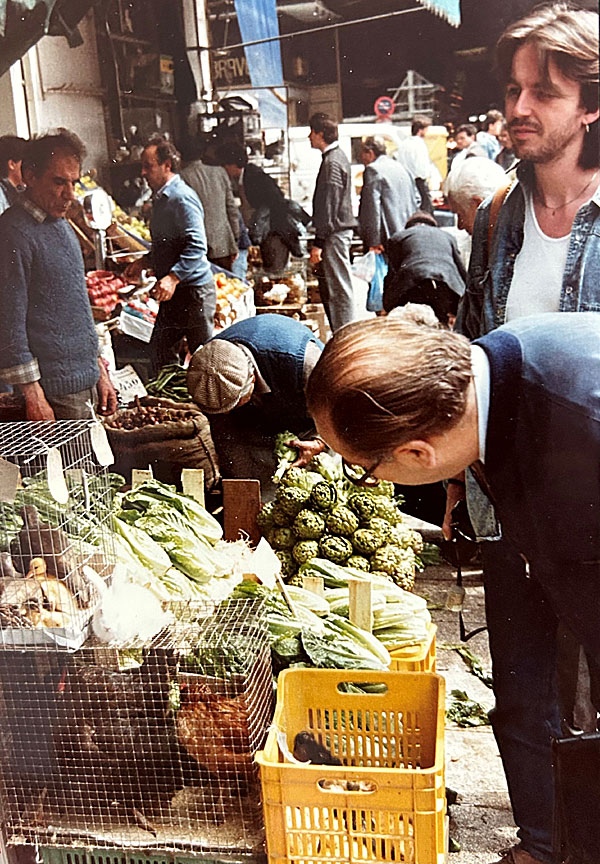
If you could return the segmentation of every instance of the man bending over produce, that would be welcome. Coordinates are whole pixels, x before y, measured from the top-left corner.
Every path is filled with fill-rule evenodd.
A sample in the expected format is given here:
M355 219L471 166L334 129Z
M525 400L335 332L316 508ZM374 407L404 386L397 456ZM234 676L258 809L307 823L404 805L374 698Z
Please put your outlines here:
M273 447L276 434L287 429L301 436L310 431L312 424L307 414L304 387L323 349L322 343L307 327L293 319L278 314L264 314L238 322L222 331L193 355L188 372L188 389L194 400L206 414L211 415L211 427L223 474L230 477L254 477L262 480L264 493L269 489L270 479L275 467Z
M500 521L503 539L526 563L521 573L507 567L503 578L484 582L496 705L490 716L499 744L521 842L501 859L506 864L545 864L552 860L551 837L553 801L551 738L561 736L555 665L558 622L562 622L596 662L600 662L600 321L598 313L550 313L521 318L497 328L471 344L457 333L381 318L346 326L329 342L307 385L307 405L323 438L349 462L363 467L362 483L368 476L416 486L450 478L469 466L481 488L493 504ZM525 805L513 794L525 758L529 769L522 779L529 791ZM536 830L524 831L525 814ZM510 699L505 696L507 677L512 681ZM494 610L501 602L504 615L500 618Z
M79 243L65 216L74 199L74 185L79 178L86 148L77 136L65 129L34 139L26 144L21 169L27 187L16 203L0 217L0 380L19 389L24 396L27 420L87 419L94 405L101 414L112 414L117 408L116 394L99 353L99 345L87 293L83 260Z

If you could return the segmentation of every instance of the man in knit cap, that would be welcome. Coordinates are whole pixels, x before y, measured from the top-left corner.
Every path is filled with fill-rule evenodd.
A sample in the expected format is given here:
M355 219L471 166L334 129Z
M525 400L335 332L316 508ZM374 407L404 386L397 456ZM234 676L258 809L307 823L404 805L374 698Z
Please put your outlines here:
M238 322L225 329L194 353L188 372L188 389L194 400L205 413L211 416L211 428L224 476L235 477L258 477L267 488L274 469L273 445L276 434L288 429L301 437L312 430L312 422L307 414L304 387L321 354L323 345L306 326L291 318L274 314L264 314Z
M65 216L74 198L74 185L79 178L86 149L77 136L63 129L54 134L41 136L28 143L23 158L23 177L27 187L16 203L0 216L0 380L20 390L24 397L27 420L82 419L90 418L93 405L101 413L112 413L117 407L116 394L99 353L99 346L86 289L84 265L79 243Z

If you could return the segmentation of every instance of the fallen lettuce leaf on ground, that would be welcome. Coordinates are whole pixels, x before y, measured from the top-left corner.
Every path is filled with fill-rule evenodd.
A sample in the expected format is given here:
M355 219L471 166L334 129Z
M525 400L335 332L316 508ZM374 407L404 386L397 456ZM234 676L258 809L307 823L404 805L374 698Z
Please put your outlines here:
M465 691L455 689L450 692L450 699L447 706L446 713L447 719L462 727L473 727L490 724L487 711L482 705L469 697Z

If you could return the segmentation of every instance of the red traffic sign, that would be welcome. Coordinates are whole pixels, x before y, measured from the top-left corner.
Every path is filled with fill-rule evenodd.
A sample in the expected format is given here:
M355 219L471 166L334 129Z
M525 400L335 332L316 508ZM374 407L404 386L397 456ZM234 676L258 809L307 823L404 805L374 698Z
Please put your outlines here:
M377 98L374 104L374 112L379 117L390 117L393 115L395 108L395 104L392 98L387 96L382 96Z

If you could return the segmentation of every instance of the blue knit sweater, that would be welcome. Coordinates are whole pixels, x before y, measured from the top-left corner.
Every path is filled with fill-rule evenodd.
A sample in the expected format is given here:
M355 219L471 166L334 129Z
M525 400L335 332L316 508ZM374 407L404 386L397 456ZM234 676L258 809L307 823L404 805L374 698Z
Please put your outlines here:
M37 359L41 384L47 396L60 396L78 392L93 387L99 378L98 355L98 342L86 289L84 267L79 243L66 219L47 219L40 223L21 206L15 205L0 215L0 371L0 376L11 383L25 383L39 377L30 373ZM21 374L27 369L29 375Z

